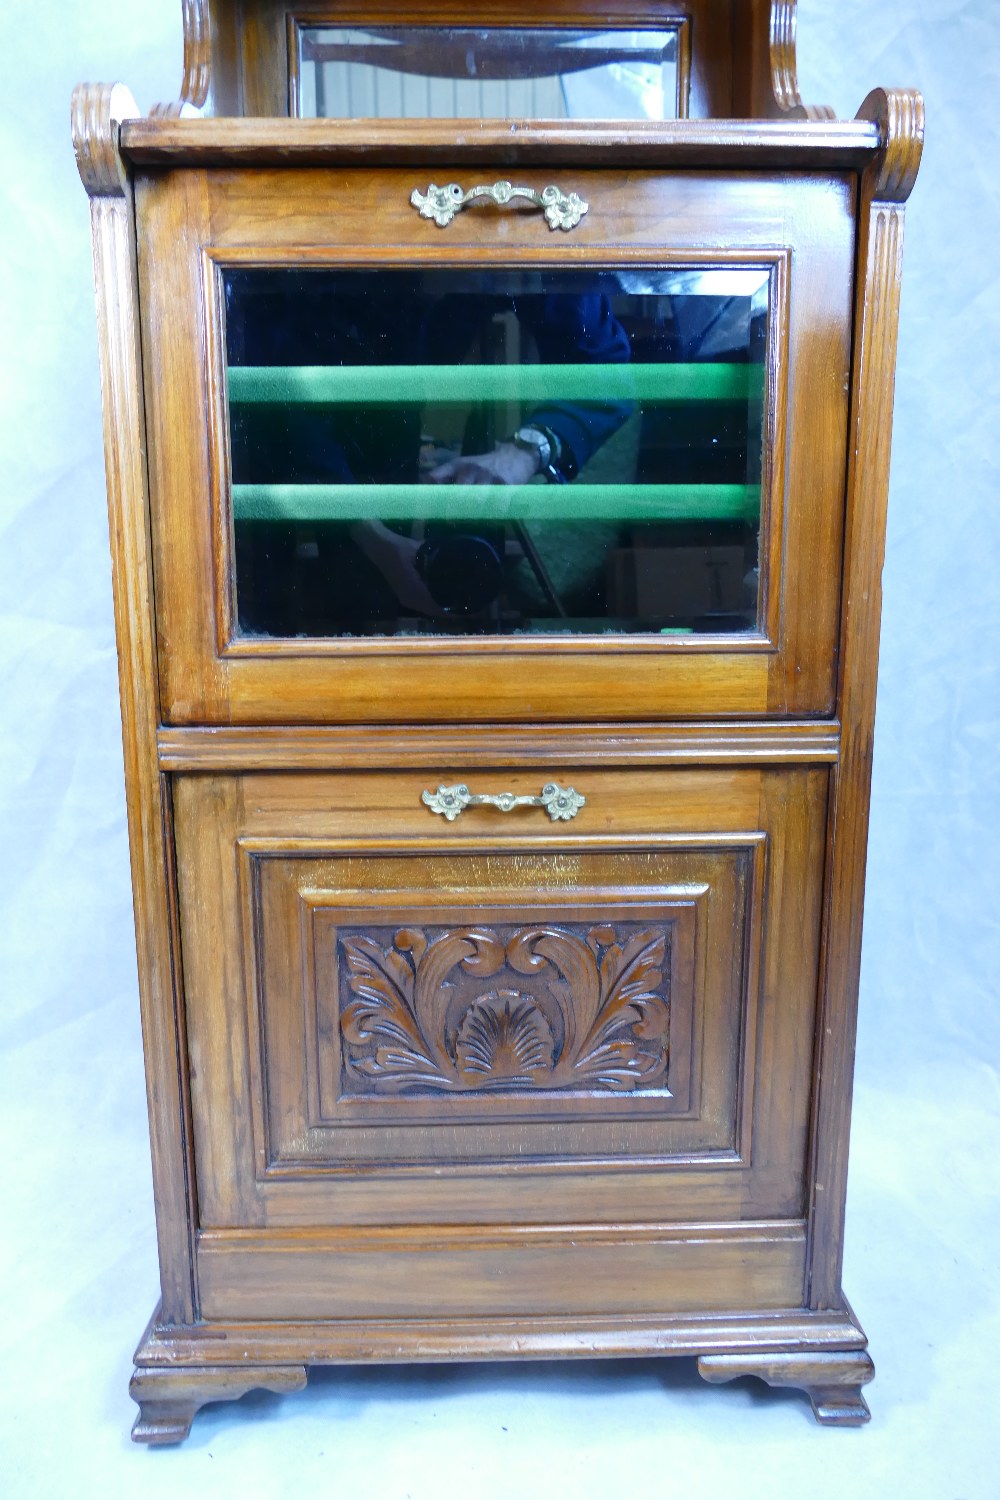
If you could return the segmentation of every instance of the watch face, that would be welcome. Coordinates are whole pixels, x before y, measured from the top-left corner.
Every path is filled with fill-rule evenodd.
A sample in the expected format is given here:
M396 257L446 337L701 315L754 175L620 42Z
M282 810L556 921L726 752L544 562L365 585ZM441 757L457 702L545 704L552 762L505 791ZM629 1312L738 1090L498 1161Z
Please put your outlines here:
M546 464L551 456L551 444L546 435L536 428L525 427L518 429L514 436L514 440L517 445L536 452L542 465Z

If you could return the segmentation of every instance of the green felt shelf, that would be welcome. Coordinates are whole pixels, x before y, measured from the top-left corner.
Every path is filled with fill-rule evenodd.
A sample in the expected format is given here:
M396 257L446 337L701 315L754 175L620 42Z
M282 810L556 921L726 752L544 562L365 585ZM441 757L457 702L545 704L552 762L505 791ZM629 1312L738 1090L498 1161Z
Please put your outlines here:
M235 405L336 405L340 404L451 403L474 401L541 403L554 401L740 402L763 395L763 369L757 365L727 363L625 364L334 366L229 366L229 401Z
M487 522L606 521L757 521L760 510L759 486L715 485L581 484L569 485L327 485L321 484L233 485L233 514L236 522L273 521L308 522L370 520L393 521L469 521Z

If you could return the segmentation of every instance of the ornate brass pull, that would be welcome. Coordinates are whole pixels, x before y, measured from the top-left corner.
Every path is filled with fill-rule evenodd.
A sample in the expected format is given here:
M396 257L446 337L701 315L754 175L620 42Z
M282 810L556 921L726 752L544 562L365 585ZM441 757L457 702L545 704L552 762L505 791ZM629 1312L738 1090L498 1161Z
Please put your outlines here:
M553 821L573 819L586 802L586 798L571 787L565 789L554 783L547 783L538 796L520 796L508 791L492 794L473 794L467 785L439 786L436 794L424 789L421 800L435 813L441 815L453 822L468 806L490 805L505 813L517 807L543 807Z
M502 207L517 199L526 200L543 211L550 229L572 230L589 210L589 204L575 193L565 194L556 185L548 185L540 191L502 180L490 185L480 185L466 191L456 182L441 187L431 183L425 194L414 188L410 201L423 217L431 219L440 227L446 227L465 206L478 200L487 199Z

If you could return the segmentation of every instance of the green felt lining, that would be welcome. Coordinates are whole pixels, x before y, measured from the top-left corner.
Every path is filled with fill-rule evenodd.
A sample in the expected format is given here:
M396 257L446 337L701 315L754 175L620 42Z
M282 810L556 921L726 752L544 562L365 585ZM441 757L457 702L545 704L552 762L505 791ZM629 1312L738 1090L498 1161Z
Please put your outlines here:
M234 519L239 522L258 521L311 522L369 520L392 521L477 521L481 523L512 521L711 521L756 522L760 513L760 491L757 485L724 485L579 484L571 485L411 485L239 484L232 488Z
M694 364L622 364L335 366L229 366L229 402L240 405L304 405L424 403L450 403L474 401L541 403L554 401L743 402L763 394L763 371L760 365L708 363Z

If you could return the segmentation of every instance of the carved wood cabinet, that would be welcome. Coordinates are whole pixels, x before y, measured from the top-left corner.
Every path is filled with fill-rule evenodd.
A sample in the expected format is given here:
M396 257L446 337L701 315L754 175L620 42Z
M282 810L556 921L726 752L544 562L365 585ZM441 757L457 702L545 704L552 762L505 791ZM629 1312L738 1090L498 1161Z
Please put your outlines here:
M74 140L93 220L129 819L163 1297L136 1354L137 1440L178 1442L204 1402L302 1386L313 1363L692 1354L710 1382L750 1374L807 1391L821 1422L866 1421L867 1341L841 1291L842 1242L903 212L919 164L924 116L916 93L875 91L849 123L798 100L792 0L681 0L669 10L623 3L352 6L348 0L186 0L183 98L143 119L121 87L81 87L74 99Z

